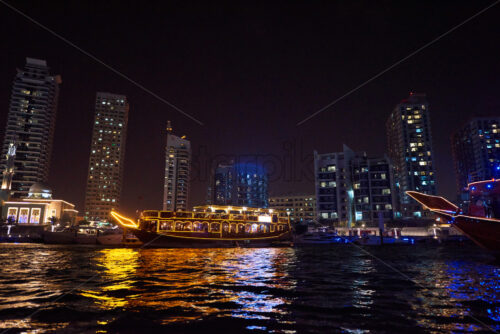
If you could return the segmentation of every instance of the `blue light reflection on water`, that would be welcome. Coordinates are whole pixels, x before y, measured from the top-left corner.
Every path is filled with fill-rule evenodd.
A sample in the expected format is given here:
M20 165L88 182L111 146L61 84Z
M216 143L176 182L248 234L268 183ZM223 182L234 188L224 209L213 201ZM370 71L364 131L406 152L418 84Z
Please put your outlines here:
M323 248L281 249L223 249L203 250L175 249L110 249L24 245L0 245L0 267L10 269L0 271L0 327L51 332L58 330L77 333L83 331L122 332L140 331L146 326L150 332L163 331L196 333L210 331L224 332L229 327L232 332L316 333L333 332L405 332L417 330L440 332L485 330L481 325L467 315L472 315L494 328L499 329L499 267L491 264L475 247L434 247L418 246L369 248L372 253L419 284L413 283L384 264L352 245L339 245ZM97 278L55 303L54 299L96 274ZM31 320L23 317L39 307L43 310Z
M500 322L500 268L489 265L474 263L467 261L453 261L447 263L448 267L447 272L450 278L450 281L446 288L449 292L449 296L462 304L469 301L480 300L491 306L485 309L488 316L492 321ZM496 325L496 329L500 329L500 325Z

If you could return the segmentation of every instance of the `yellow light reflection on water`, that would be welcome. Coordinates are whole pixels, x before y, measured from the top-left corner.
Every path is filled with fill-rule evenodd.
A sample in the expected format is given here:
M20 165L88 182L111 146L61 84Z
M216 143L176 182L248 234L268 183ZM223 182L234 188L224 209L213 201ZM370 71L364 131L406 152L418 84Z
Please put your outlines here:
M296 282L289 277L288 271L295 258L295 250L278 248L264 249L117 249L103 249L95 259L96 264L104 270L98 287L80 292L83 296L94 299L96 304L103 309L121 308L142 310L146 308L155 310L178 309L180 314L173 314L160 321L164 323L179 321L188 321L209 315L220 314L249 318L266 318L266 314L283 312L280 306L291 302L288 298L273 296L265 289L294 289Z

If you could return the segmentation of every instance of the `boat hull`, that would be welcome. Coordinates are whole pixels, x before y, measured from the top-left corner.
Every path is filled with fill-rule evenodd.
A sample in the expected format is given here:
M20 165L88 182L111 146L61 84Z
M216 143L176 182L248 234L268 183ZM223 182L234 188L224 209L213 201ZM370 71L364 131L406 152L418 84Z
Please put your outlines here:
M242 238L238 239L208 238L188 238L145 231L137 229L131 230L135 236L143 243L143 247L179 248L221 248L244 247L250 248L265 247L289 246L290 244L282 242L291 241L291 235L289 232L277 237L246 239Z
M461 231L473 241L481 247L492 252L499 257L500 253L500 222L498 221L468 216L456 216L452 224Z

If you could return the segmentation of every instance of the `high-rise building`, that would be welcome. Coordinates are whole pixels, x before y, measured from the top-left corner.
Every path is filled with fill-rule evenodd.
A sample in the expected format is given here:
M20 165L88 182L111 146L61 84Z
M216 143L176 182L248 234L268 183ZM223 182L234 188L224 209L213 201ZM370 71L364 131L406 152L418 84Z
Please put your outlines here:
M230 205L263 208L268 208L268 178L266 170L262 166L252 163L233 163L229 164L221 164L216 168L213 179L213 184L209 189L210 195L209 204L222 205Z
M185 139L185 136L179 137L172 133L172 127L169 120L167 126L166 153L166 159L164 185L163 210L172 211L186 211L188 208L189 183L191 156L191 145L189 140Z
M468 183L500 177L500 117L475 117L470 120L454 133L451 137L457 187L459 193L463 192Z
M394 167L394 175L399 202L398 207L399 213L403 218L418 217L422 216L422 210L419 204L407 195L406 191L417 191L432 195L436 195L435 170L433 160L432 140L429 107L425 94L410 93L409 97L401 101L394 109L386 122L389 157Z
M273 209L282 210L287 212L290 218L290 223L308 223L312 222L316 220L316 195L283 195L281 196L274 196L269 198L269 208Z
M129 104L126 97L127 96L101 92L97 92L95 106L95 116L93 128L87 184L85 203L85 217L90 220L109 220L109 214L111 210L119 207L122 185L127 127L128 122Z
M344 144L343 152L320 154L314 152L315 185L316 189L316 209L318 220L334 225L351 227L355 224L365 224L375 226L381 221L386 222L394 218L394 209L396 202L395 193L393 185L392 167L387 157L367 157L366 152L356 153Z
M45 183L48 179L54 132L59 91L59 86L62 77L51 75L45 60L26 58L26 66L22 69L18 69L14 79L4 140L2 148L0 170L4 171L7 167L8 152L12 144L16 143L16 152L14 160L14 173L11 182L10 195L15 198L27 197L30 187L36 183Z

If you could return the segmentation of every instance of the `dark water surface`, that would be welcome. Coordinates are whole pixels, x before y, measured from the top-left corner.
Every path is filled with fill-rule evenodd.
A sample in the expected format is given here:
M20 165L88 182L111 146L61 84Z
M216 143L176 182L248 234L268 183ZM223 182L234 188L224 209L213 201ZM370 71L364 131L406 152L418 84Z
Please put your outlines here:
M488 326L500 332L500 268L491 257L472 245L384 247L367 249L395 269L389 267L352 245L342 245L325 248L217 249L140 249L12 244L0 244L0 331L15 332L113 333L152 332L185 333L320 333L343 332L349 333L386 332L398 333L417 332L489 332Z

